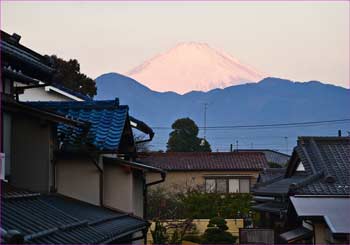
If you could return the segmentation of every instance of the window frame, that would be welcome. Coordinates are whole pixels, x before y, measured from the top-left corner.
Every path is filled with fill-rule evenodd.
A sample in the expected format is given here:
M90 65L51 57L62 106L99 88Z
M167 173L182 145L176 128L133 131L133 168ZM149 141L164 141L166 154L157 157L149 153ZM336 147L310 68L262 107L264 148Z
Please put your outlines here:
M250 193L251 191L251 177L241 176L243 177L236 176L232 177L224 176L223 177L217 176L205 176L205 192L208 193L212 193L227 194L231 194L246 193ZM231 179L237 179L238 181L239 187L239 191L237 192L229 192L229 180ZM218 186L217 182L218 178L220 180L224 179L226 183L226 191L224 192L218 192L217 188ZM249 192L241 192L242 187L241 186L241 179L248 180ZM215 182L215 186L214 191L210 192L207 191L207 180L214 180Z

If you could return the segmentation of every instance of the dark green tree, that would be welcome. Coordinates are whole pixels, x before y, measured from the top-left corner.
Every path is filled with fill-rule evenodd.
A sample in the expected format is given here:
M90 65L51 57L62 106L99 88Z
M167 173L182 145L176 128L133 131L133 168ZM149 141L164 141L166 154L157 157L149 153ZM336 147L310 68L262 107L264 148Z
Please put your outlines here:
M224 218L219 217L215 217L211 219L210 219L209 223L207 227L208 227L204 234L203 233L201 244L234 244L236 240L236 236L235 238L231 233L227 232L228 228L228 227Z
M79 62L75 59L71 59L67 61L57 57L56 55L53 55L48 58L51 60L53 68L56 70L53 76L52 82L59 84L63 86L72 90L88 96L92 98L96 94L97 90L96 85L94 80L86 75L80 72L80 66Z
M211 148L209 143L204 139L198 138L198 134L199 130L197 126L194 121L189 118L182 118L176 120L172 125L173 130L170 134L169 139L167 143L167 151L170 152L211 152Z

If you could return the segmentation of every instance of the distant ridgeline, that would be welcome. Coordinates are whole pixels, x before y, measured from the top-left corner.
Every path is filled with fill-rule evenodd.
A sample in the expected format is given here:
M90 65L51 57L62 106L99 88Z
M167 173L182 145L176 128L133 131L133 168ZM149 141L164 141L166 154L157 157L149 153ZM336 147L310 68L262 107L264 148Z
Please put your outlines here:
M182 95L172 92L155 92L134 80L128 77L115 73L108 73L96 78L97 92L95 99L111 99L118 97L122 103L130 105L130 114L147 122L152 126L155 132L155 138L150 144L154 150L165 149L169 134L171 130L170 126L177 119L183 117L191 117L200 127L204 125L203 119L204 111L204 103L208 103L206 137L211 145L213 151L229 151L232 143L234 149L244 149L259 148L270 149L290 153L295 144L297 136L310 136L314 135L325 136L337 135L338 129L342 129L343 135L347 135L350 130L350 121L344 122L323 123L308 125L297 125L266 127L257 127L249 128L243 127L222 129L215 126L251 125L319 121L350 118L350 90L344 88L315 81L305 82L297 82L276 78L266 78L257 83L252 83L228 87L224 89L216 89L206 92L195 91ZM203 137L203 127L198 136Z

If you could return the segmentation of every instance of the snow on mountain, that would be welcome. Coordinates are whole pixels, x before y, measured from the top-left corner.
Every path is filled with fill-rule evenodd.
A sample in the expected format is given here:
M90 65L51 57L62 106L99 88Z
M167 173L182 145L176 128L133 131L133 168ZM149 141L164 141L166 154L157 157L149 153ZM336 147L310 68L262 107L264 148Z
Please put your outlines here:
M208 44L191 42L179 44L166 52L158 55L127 73L128 76L140 82L153 90L161 92L172 91L182 94L195 90L202 91L208 91L215 88L224 88L229 86L259 81L267 76L253 68L243 64L236 59L229 55L212 48Z

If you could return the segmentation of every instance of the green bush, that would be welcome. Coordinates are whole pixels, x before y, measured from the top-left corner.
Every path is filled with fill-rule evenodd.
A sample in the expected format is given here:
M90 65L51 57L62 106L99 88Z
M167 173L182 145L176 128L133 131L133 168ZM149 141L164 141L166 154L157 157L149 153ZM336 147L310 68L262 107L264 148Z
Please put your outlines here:
M148 200L148 219L183 219L187 218L194 219L207 219L218 216L228 218L235 218L238 212L242 215L248 215L250 208L250 203L252 199L250 194L242 193L231 193L227 194L211 193L205 193L198 189L190 189L185 192L177 193L168 192L160 188L149 191Z
M225 230L228 230L225 219L220 217L215 217L211 219L210 220L208 226L207 225L208 228L202 236L201 239L201 244L232 244L236 242L236 237L235 237L230 233Z
M166 233L166 228L159 222L161 221L156 221L155 225L155 229L151 231L153 242L153 244L165 244L167 242L168 238L167 234Z
M202 240L201 237L201 236L193 234L188 234L184 236L183 239L183 240L191 242L200 244Z

